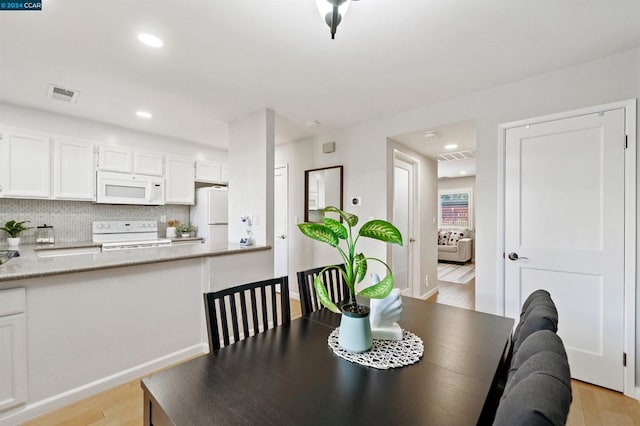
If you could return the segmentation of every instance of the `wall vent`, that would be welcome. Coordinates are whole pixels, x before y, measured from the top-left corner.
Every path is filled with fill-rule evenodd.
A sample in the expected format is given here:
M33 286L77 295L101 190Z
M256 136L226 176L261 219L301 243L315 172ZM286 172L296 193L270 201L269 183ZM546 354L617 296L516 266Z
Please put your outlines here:
M50 98L61 101L72 103L76 103L79 95L79 91L52 84L49 84L49 92L48 94Z
M454 161L458 160L471 159L475 158L475 151L460 151L458 152L442 153L437 156L437 161L441 162L444 161Z

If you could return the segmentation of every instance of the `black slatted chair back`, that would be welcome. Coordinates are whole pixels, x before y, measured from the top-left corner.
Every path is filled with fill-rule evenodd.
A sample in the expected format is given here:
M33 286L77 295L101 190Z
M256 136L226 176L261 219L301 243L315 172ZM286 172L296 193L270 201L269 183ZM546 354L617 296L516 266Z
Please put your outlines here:
M286 324L291 322L288 276L245 284L216 292L204 293L210 350L216 351L225 346L279 325Z
M324 267L319 267L303 271L297 273L298 285L299 289L302 314L307 315L320 309L322 306L318 298L314 285L314 278L320 274ZM341 274L337 269L333 268L322 272L323 281L328 290L329 296L334 303L346 300L349 296L349 292ZM345 265L337 265L343 269Z

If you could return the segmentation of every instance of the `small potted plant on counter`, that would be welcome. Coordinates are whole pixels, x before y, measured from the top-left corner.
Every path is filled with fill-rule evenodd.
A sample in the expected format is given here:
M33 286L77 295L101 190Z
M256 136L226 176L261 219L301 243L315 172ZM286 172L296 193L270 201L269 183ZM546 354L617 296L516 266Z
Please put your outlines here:
M167 238L174 238L177 236L176 229L180 222L177 220L168 220L167 222L166 235Z
M191 236L191 234L195 229L195 227L191 225L185 224L178 224L176 227L176 232L182 236L180 237L186 238Z
M372 344L371 328L369 322L369 307L358 304L355 297L356 293L355 284L362 282L366 275L368 261L378 262L386 267L387 274L381 281L361 290L357 295L373 299L382 299L388 296L394 287L393 275L388 265L380 259L367 257L361 252L356 252L356 244L360 237L372 238L387 243L402 245L402 236L399 230L389 222L382 220L370 220L361 226L357 235L354 235L352 228L358 223L358 216L343 211L331 205L323 210L323 215L328 212L337 213L346 223L346 228L340 221L327 217L322 217L322 223L304 223L297 225L303 234L310 238L328 244L336 249L344 262L344 269L336 265L327 266L314 278L314 286L320 301L325 307L336 313L342 313L339 338L339 345L351 352L364 352L371 348ZM342 276L349 290L349 301L339 308L331 299L322 278L324 271L330 269L337 269ZM342 239L345 244L346 248L339 247Z
M15 247L19 245L20 241L19 236L21 232L33 228L24 226L24 224L30 222L28 221L16 222L15 220L11 220L7 222L0 229L6 232L11 236L6 239L10 247Z

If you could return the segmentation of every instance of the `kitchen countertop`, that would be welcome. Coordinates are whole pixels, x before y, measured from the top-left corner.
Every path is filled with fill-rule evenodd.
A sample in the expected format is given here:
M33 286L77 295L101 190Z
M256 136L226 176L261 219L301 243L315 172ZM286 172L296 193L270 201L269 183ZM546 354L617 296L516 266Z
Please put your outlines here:
M36 251L44 249L52 249L94 247L97 243L87 242L80 242L76 243L58 243L50 245L19 245L20 256L0 265L0 282L95 270L179 260L218 256L256 251L268 250L272 247L256 245L247 247L236 243L212 244L178 244L173 246L126 250L121 250L53 257L38 257ZM0 247L1 250L9 247Z

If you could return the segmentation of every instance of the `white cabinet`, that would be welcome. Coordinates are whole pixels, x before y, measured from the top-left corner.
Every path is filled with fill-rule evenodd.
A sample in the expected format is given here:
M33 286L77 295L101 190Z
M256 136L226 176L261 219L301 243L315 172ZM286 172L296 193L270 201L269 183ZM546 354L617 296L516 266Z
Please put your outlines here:
M131 149L121 147L101 146L99 149L98 170L121 172L132 172L132 167L133 163L132 161L133 153Z
M134 151L134 161L133 172L136 174L159 176L163 176L163 164L164 156L161 154L145 152Z
M195 201L195 182L194 161L188 159L173 157L166 157L165 192L166 196L165 200L166 204L186 204L193 205Z
M54 137L53 148L53 199L95 201L95 180L96 176L95 171L95 145L87 142L61 137Z
M27 396L27 372L26 333L25 304L25 288L0 291L0 412L26 402Z
M228 183L228 168L226 164L216 161L196 161L196 182L215 183Z
M48 135L21 129L9 128L3 128L1 132L0 167L1 172L0 181L0 194L5 197L26 198L49 198L51 194L51 141Z

